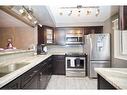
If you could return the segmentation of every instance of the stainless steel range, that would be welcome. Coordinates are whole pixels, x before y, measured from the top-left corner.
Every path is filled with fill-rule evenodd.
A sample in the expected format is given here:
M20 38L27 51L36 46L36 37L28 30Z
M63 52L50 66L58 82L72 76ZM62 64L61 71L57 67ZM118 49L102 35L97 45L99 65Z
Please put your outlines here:
M66 56L65 60L66 58L66 76L75 76L82 77L86 76L86 57L85 59L86 55L87 54L81 53L67 53Z

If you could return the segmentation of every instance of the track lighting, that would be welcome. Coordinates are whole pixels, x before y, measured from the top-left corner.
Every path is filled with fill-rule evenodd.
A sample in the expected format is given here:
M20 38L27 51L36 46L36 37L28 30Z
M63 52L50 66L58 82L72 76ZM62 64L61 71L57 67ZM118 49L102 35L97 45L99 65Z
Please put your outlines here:
M24 13L24 10L22 8L18 11L22 14Z
M70 13L69 12L68 16L71 16L72 12L71 10Z
M28 18L31 20L32 20L32 16L28 14Z
M100 13L100 10L98 8L96 11L96 15L97 17Z
M78 16L80 16L80 12L82 11L78 11Z
M68 16L72 16L70 15L75 14L75 11L77 16L81 16L82 15L81 12L82 14L85 10L87 16L90 15L92 15L94 12L96 17L97 16L100 14L100 10L98 6L87 6L77 5L77 7L61 7L60 9L63 9L61 10L60 11L59 15L63 16L62 15L67 13L62 13L65 12L69 12L68 11L70 12L66 15ZM70 8L72 10L69 10ZM64 11L62 12L62 11L62 10ZM66 9L67 9L68 10L66 10ZM64 9L65 9L65 10L64 10Z

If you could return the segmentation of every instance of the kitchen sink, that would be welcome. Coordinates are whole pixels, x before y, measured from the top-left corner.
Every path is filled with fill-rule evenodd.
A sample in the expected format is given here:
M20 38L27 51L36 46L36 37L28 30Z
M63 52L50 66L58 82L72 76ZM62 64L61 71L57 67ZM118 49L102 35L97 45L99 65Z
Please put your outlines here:
M15 63L4 66L0 66L0 77L1 77L12 72L21 68L29 64L30 63L22 62L20 63Z

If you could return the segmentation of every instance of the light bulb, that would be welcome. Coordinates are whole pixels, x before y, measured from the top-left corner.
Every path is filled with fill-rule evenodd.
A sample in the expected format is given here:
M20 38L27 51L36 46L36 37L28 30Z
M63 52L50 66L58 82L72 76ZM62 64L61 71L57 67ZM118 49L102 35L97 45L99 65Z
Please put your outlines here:
M70 13L69 12L68 16L71 16L72 12L71 10Z
M28 17L31 21L32 17L31 14L30 16L29 14Z
M80 12L82 11L78 11L78 16L80 16Z
M35 19L34 24L37 24L37 20L36 21Z
M21 9L18 11L22 14L25 12L23 11L25 10Z
M89 11L88 9L86 12L86 15L90 15L91 13L90 9Z
M41 27L42 27L42 24L39 23L38 25Z
M97 17L100 13L100 10L98 8L96 11L96 15Z

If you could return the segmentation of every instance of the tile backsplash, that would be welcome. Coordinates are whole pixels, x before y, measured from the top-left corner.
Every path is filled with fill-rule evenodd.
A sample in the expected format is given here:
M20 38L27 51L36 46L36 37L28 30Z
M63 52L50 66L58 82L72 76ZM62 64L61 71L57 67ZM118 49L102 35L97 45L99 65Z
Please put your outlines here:
M54 45L49 45L47 46L49 54L51 51L51 53L56 52L66 52L64 53L71 52L76 52L83 53L83 46L81 45L67 45L69 46L65 45L67 46Z

